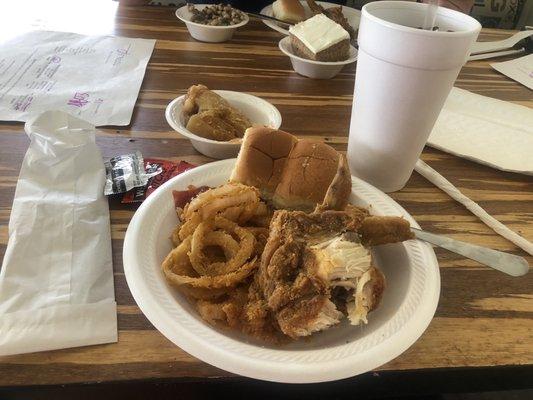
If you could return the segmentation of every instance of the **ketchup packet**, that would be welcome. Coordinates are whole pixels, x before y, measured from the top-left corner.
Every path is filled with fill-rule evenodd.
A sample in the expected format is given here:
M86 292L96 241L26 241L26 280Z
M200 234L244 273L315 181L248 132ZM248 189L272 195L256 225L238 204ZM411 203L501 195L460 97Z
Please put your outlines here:
M208 186L203 186L197 187L189 185L188 189L183 191L173 190L172 193L173 195L175 208L179 208L183 209L187 203L188 203L195 197L199 194L207 190L212 189Z
M144 161L144 168L147 174L149 174L160 169L160 173L148 179L145 185L133 189L124 194L121 203L125 204L141 202L145 200L155 189L170 179L197 166L183 161L177 163L166 160L146 158Z

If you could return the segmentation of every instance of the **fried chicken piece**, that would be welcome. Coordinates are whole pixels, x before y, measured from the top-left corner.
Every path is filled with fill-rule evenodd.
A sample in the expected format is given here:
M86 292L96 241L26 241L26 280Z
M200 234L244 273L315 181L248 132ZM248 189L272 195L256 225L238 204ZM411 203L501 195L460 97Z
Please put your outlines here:
M214 326L223 327L227 327L239 329L241 326L241 314L243 308L247 302L248 296L248 290L246 285L242 285L229 292L229 295L225 299L216 301L202 300L198 300L196 304L197 309L202 318Z
M277 315L277 321L283 333L294 339L299 337L308 336L313 333L324 330L340 322L343 316L341 312L337 310L335 304L330 300L328 295L316 295L309 298L304 298L281 309Z
M255 254L259 256L262 254L268 238L269 233L269 229L265 227L249 226L245 226L245 228L253 234L256 240L255 243L254 255Z
M328 211L310 214L298 211L291 212L284 210L276 211L270 225L270 234L264 250L258 275L258 282L265 300L284 334L294 338L307 335L326 328L339 322L343 315L330 300L330 279L335 275L320 269L320 262L313 248L329 241L348 231L355 232L368 214L366 210L353 207L348 211Z
M400 217L380 216L370 216L363 221L359 231L362 243L366 246L375 246L390 243L394 243L412 239L415 237L413 233L410 229L410 225L408 221Z
M240 131L238 127L234 126L230 121L229 117L229 109L225 108L219 108L204 111L194 114L190 117L186 126L187 129L197 135L208 139L220 141L228 141L240 137L244 134L244 130Z
M188 130L202 137L214 140L223 141L228 141L237 138L242 138L246 129L252 125L251 121L243 114L238 110L233 107L223 98L203 85L195 85L190 87L182 109Z
M186 99L183 106L183 111L187 116L208 110L222 108L229 108L230 104L220 96L203 85L193 85L188 90Z
M331 7L326 9L320 5L315 2L315 0L307 0L307 3L314 15L322 13L330 19L342 26L349 34L352 41L356 39L357 33L354 29L348 22L342 11L342 6L336 7Z
M362 322L367 323L367 319L366 317L369 312L377 308L380 302L385 286L385 279L382 273L379 269L372 267L361 276L357 282L357 286L353 295L353 298L346 302L347 310L347 315L352 325L358 325Z
M241 315L242 326L241 329L248 334L261 340L269 343L280 344L286 341L287 337L281 332L272 312L270 310L266 301L264 300L260 286L256 275L248 290L248 300Z
M342 154L339 154L339 160L336 174L328 188L323 200L322 204L316 207L315 212L318 212L328 210L344 210L347 206L351 191L352 184L350 171L347 163L346 156Z
M251 127L252 123L246 116L236 109L232 107L226 109L227 114L226 119L237 131L237 137L242 138L247 128Z
M307 336L336 324L346 315L354 325L367 321L367 314L378 306L385 284L383 275L372 263L369 249L360 242L360 234L371 243L395 242L411 238L405 231L406 221L395 217L370 217L367 210L352 206L343 211L327 211L308 214L298 211L276 210L270 226L270 233L256 278L265 302L282 332L292 338ZM342 299L345 305L337 306Z
M201 299L196 302L196 307L202 318L212 325L221 328L231 328L239 330L256 338L268 343L279 344L286 340L279 328L261 295L256 283L253 281L249 286L246 283L240 286L221 299L205 300Z

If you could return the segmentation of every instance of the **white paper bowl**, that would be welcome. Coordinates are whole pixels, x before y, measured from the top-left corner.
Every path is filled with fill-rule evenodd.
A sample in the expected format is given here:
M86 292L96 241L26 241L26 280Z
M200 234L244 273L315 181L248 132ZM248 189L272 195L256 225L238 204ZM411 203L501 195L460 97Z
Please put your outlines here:
M289 35L280 40L279 47L282 52L290 58L294 71L301 75L315 79L329 79L335 77L342 69L346 65L355 62L357 58L357 49L350 44L350 55L347 60L334 62L328 62L316 61L302 58L294 54L292 48Z
M374 369L398 356L420 337L433 317L439 297L440 289L439 267L433 249L429 244L416 240L412 240L397 244L374 247L373 252L374 260L385 275L387 284L380 306L368 316L368 324L354 327L346 321L312 337L281 347L266 345L233 331L216 329L201 318L193 306L182 293L167 283L161 270L161 263L171 249L170 235L178 222L171 190L184 190L189 185L220 185L227 181L234 166L235 160L224 160L195 168L168 181L146 199L135 214L129 225L125 236L123 252L124 270L128 285L139 307L154 326L171 341L193 356L222 369L253 378L279 382L302 383L320 382L346 378ZM351 202L365 206L371 205L373 214L403 216L415 227L419 226L410 215L387 195L359 179L353 176Z
M185 95L183 95L170 102L165 111L165 116L168 123L173 129L189 139L194 148L201 153L209 157L217 159L224 159L236 157L239 151L241 145L241 141L235 142L225 142L208 139L198 136L187 130L182 111ZM282 118L280 113L277 108L267 101L255 96L239 92L222 90L213 90L233 106L247 116L254 125L260 125L267 126L277 129L281 126Z
M241 23L235 25L225 26L214 26L206 25L194 22L191 21L192 13L188 10L187 5L176 10L175 15L176 13L176 17L185 23L191 36L197 40L205 42L224 42L230 40L237 28L244 26L249 22L249 18L247 14L244 14L245 18ZM214 4L205 4L201 5L195 5L196 9L201 10L204 8Z

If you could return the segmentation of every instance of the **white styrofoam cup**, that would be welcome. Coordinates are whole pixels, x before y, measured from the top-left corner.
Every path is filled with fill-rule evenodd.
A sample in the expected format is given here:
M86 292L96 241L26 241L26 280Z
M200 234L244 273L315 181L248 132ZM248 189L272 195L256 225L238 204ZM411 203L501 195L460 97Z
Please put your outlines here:
M439 31L417 29L423 24L427 4L398 1L380 1L366 4L363 8L358 37L359 47L348 148L348 160L352 173L384 191L389 192L401 189L409 178L445 101L461 68L465 64L472 44L478 36L481 26L476 20L462 13L441 7L438 8L436 21Z

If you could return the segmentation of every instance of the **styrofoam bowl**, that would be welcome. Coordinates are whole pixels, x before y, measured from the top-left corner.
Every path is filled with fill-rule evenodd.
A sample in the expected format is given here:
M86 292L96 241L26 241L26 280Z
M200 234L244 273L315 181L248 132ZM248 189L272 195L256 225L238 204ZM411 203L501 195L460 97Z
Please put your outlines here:
M247 14L244 14L245 16L244 20L238 24L226 26L216 26L206 25L194 22L191 22L192 14L188 9L187 5L177 9L175 13L176 17L185 23L189 32L194 39L205 42L211 42L215 43L228 41L232 38L236 29L245 25L249 22L249 18ZM215 5L213 4L204 4L202 5L195 5L196 9L201 10L205 7Z
M183 95L170 102L165 111L165 116L168 123L175 131L190 139L191 143L196 150L209 157L217 159L224 159L236 157L239 151L241 145L241 141L226 142L213 140L201 137L187 130L182 110L186 95ZM213 90L219 95L250 119L253 125L259 125L266 126L277 129L281 126L282 118L278 109L270 103L263 99L249 94L239 92L222 90Z
M292 48L289 35L280 40L279 47L282 52L290 58L294 71L301 75L315 79L330 79L336 76L341 71L343 67L356 61L357 57L357 50L354 46L350 45L350 51L349 58L343 61L329 62L316 61L300 57L294 54Z

